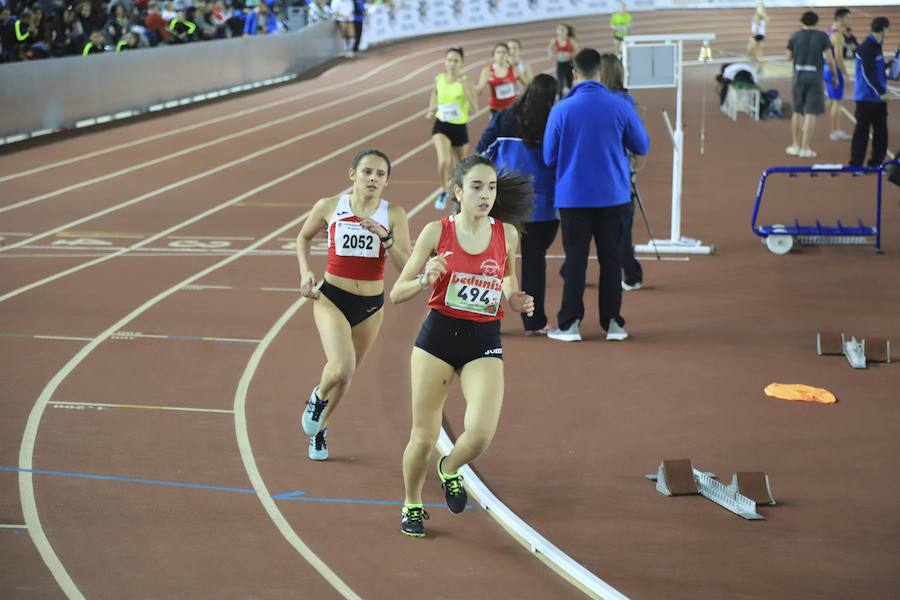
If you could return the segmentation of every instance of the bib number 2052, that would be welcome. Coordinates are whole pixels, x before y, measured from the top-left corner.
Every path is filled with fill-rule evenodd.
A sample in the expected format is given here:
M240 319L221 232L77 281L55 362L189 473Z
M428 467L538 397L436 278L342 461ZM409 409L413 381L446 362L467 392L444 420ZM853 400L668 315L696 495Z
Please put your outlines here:
M354 222L338 221L335 236L335 247L337 256L350 256L372 258L378 258L381 244L376 235Z

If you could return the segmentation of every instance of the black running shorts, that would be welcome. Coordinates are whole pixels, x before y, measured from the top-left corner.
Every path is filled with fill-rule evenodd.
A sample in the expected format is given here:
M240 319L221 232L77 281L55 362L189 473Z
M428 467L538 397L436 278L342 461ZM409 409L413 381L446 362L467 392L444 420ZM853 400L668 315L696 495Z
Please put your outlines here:
M481 358L489 357L503 359L503 353L499 320L484 323L480 323L447 316L433 310L428 313L415 342L415 346L449 364L457 371L461 369L468 363Z
M343 290L323 280L320 290L320 293L329 299L342 313L352 327L364 321L369 317L378 312L384 305L384 293L372 296L360 296Z
M467 125L463 124L456 124L448 123L435 119L432 131L432 135L437 134L441 134L447 137L450 141L452 147L461 147L467 145L469 141L467 129Z

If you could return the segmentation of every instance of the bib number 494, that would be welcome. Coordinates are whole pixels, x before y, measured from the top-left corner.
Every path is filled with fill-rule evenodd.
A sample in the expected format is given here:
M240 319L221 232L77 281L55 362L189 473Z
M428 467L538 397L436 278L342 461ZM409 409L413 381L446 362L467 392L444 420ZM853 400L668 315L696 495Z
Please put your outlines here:
M481 289L464 285L457 290L457 297L461 298L464 301L475 303L488 304L490 301L490 290L486 289Z

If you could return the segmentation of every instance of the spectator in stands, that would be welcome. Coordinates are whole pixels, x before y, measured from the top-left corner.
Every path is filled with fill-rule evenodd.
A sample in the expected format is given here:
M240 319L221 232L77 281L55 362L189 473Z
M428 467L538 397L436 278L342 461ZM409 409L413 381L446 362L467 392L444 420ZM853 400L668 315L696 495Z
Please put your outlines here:
M78 18L84 32L88 33L98 29L102 29L105 22L105 17L97 12L93 10L92 6L90 2L85 1L80 4L78 8Z
M216 30L215 38L222 38L226 37L227 24L227 16L224 4L220 0L214 3L210 3L211 9L211 20Z
M277 19L274 13L269 8L266 2L259 2L255 9L248 14L245 21L244 36L253 36L259 34L266 34L273 33L278 27Z
M141 37L136 31L130 31L117 42L115 51L119 52L139 49L141 44Z
M308 5L307 22L312 24L327 20L331 20L333 18L328 0L316 0Z
M13 52L16 39L14 29L15 18L13 17L7 0L0 0L0 63L12 61L14 57Z
M180 44L190 42L193 38L196 29L196 25L192 21L188 20L184 10L177 10L176 17L169 22L168 29L170 34L169 39L169 44Z
M112 9L109 18L106 23L105 29L109 42L114 45L122 38L124 34L128 32L131 24L130 19L126 14L125 8L122 3L118 2L112 5Z
M147 5L147 14L145 20L145 27L147 34L149 46L154 47L161 43L167 43L169 34L167 22L164 19L159 7L157 0L150 0Z
M226 35L229 37L242 37L244 30L246 17L245 14L239 6L232 9L231 13L226 20Z
M207 0L194 0L194 13L188 17L197 25L197 39L204 40L209 40L216 37L216 28L213 19L213 8Z
M888 142L887 114L889 91L887 85L886 63L883 51L883 45L890 23L886 17L877 17L872 21L871 32L859 46L856 53L856 75L854 89L855 111L856 123L851 144L850 166L862 166L866 153L870 128L872 132L872 154L867 166L879 166L885 159Z
M785 149L786 154L803 158L813 158L817 156L810 146L817 115L825 113L824 64L826 60L832 73L837 70L832 54L833 47L829 36L823 31L816 29L818 15L812 11L807 11L801 17L802 29L795 32L789 39L786 54L788 59L793 61L793 87L794 110L792 118L792 144ZM834 79L832 83L837 86L838 80Z
M83 47L86 40L81 24L77 19L74 6L68 5L58 11L50 29L50 36L51 44L50 49L51 55L56 57L74 54Z
M353 18L354 34L354 39L353 52L357 54L360 50L360 45L365 21L367 13L367 0L354 0Z
M175 8L174 4L171 0L165 2L161 11L162 19L167 23L168 23L177 16L177 12Z
M600 81L601 55L588 47L577 54L574 61L575 85L569 95L552 108L543 140L543 155L546 165L555 168L555 206L559 209L563 244L566 256L562 305L558 314L558 328L547 333L552 340L581 341L579 324L584 318L583 294L591 239L595 242L600 269L599 296L600 324L607 332L607 340L621 340L627 337L621 312L622 298L622 274L621 253L631 201L629 153L643 156L649 151L649 136L633 106L607 89Z
M91 33L87 42L82 49L82 56L87 56L91 54L96 54L105 52L104 36L102 31L98 29Z

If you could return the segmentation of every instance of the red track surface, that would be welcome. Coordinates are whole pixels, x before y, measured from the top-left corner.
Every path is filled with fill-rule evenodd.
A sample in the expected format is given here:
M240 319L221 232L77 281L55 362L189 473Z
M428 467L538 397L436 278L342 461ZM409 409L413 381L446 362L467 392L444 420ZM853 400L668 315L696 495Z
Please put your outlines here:
M445 46L464 44L471 65L488 57L493 41L516 34L536 68L550 67L542 55L553 24L535 24L404 43L378 50L312 80L9 154L0 159L0 178L171 130L171 136L5 181L0 208L32 202L1 212L0 346L5 398L0 438L0 525L24 525L18 466L67 474L33 474L37 528L0 528L0 594L5 598L56 598L64 595L35 547L55 555L77 589L87 598L331 598L339 594L288 544L254 494L237 444L243 413L234 414L236 391L256 346L298 296L293 292L259 288L296 288L296 260L284 250L314 199L343 189L350 156L361 147L376 145L397 160L428 140L428 124L420 116ZM593 289L586 294L588 342L570 345L523 337L515 317L506 320L507 403L497 441L475 466L492 490L529 523L589 569L632 598L889 598L900 593L900 521L896 513L900 374L895 364L854 372L839 358L816 357L813 336L821 328L900 339L899 220L896 189L885 189L884 256L859 247L815 248L780 258L762 248L747 226L758 176L765 166L803 163L782 155L790 134L787 122L730 122L715 108L711 66L687 69L684 233L717 245L721 254L682 262L644 262L648 288L624 298L631 340L618 345L600 342ZM434 507L426 540L406 539L397 530L399 506L370 503L401 499L400 457L408 432L408 355L424 307L414 304L386 308L385 328L330 431L332 457L325 465L309 462L297 418L323 360L310 309L302 306L261 356L246 397L246 426L255 465L270 495L304 491L274 502L288 526L355 592L364 598L564 598L582 595L528 553L479 508L458 518ZM685 456L724 477L735 470L766 470L780 505L762 509L768 521L748 523L699 498L663 499L643 477L663 459ZM780 200L772 218L866 214L872 197L855 183L794 180L772 191ZM672 92L638 92L655 146L639 181L657 235L667 234L671 158L659 109L673 110ZM716 31L716 52L740 54L745 44L749 11L639 13L635 33ZM430 144L396 165L388 197L412 211L435 187ZM771 381L821 384L841 399L836 406L796 405L765 398L760 390ZM780 53L799 11L773 11L767 53ZM109 248L63 243L87 237L123 247L178 226L144 247L101 262ZM828 142L826 124L820 121L814 145L823 162L845 162L849 144ZM584 46L608 44L604 17L574 22ZM239 251L281 228L274 239L212 271L227 256L215 239ZM167 155L281 118L285 121L165 160ZM461 423L462 399L455 392L447 405L451 429ZM438 216L427 206L410 220L413 233ZM95 406L99 403L206 409L202 412ZM73 225L73 221L162 189L161 193ZM184 132L189 125L247 109L250 113ZM548 306L558 306L561 282L550 276ZM19 289L79 265L83 268L24 291ZM429 478L425 501L441 502L438 485ZM704 94L706 141L704 156L698 150ZM109 330L169 336L165 339L103 334ZM179 228L185 221L231 200L232 204ZM764 83L790 97L786 79ZM891 140L900 139L900 120L891 115ZM175 487L161 481L233 488ZM875 9L852 23L861 32ZM266 153L272 145L306 134L302 139ZM102 475L128 479L86 479L72 474ZM470 127L474 137L486 123L483 116ZM881 12L900 23L897 8ZM128 173L84 183L131 167Z

